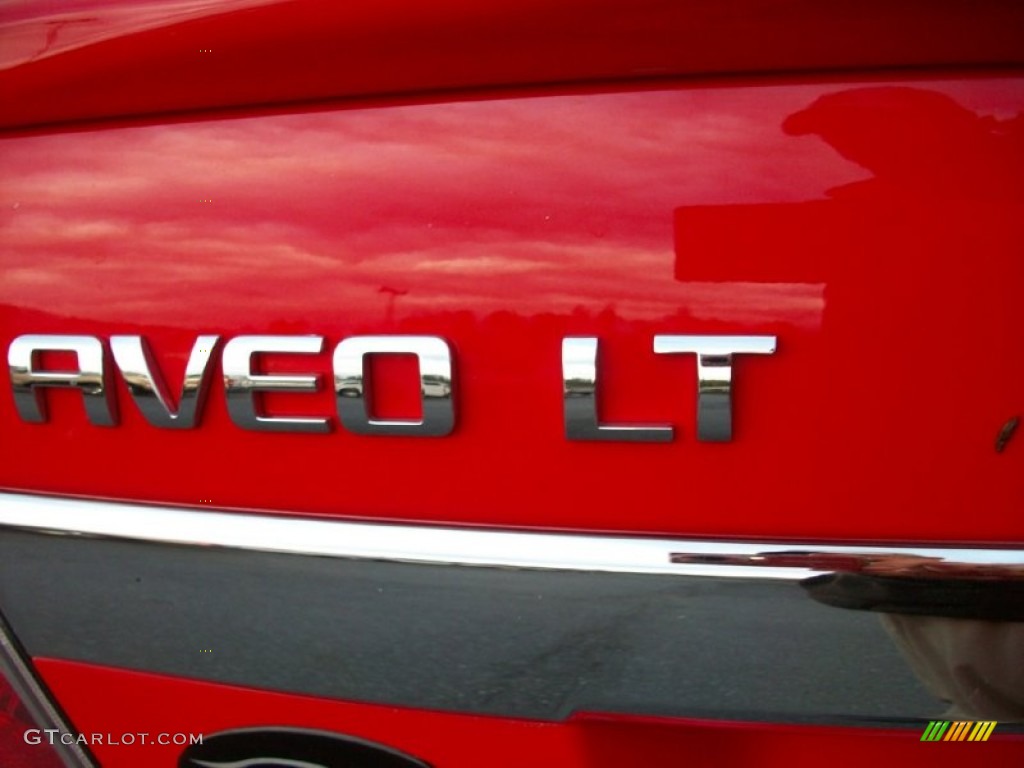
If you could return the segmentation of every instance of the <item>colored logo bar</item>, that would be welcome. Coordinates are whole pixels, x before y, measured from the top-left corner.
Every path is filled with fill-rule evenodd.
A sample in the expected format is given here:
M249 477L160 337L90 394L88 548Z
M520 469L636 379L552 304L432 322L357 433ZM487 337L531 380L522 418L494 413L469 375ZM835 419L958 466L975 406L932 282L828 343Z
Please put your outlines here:
M998 721L930 721L922 734L921 741L987 741Z

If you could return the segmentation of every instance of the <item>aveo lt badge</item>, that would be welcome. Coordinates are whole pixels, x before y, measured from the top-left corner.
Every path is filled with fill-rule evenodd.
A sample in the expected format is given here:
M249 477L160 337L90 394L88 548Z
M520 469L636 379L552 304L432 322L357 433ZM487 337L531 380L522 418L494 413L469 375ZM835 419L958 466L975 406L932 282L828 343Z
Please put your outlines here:
M451 347L437 336L382 335L349 337L339 342L333 352L333 375L338 418L345 429L363 435L446 436L453 430L455 422ZM116 403L103 343L98 337L82 335L22 335L13 340L7 352L16 410L25 422L41 423L47 420L44 390L51 387L74 389L81 393L89 421L101 427L117 424ZM314 374L261 374L253 371L256 354L317 354L323 350L324 337L316 335L292 336L237 336L224 343L221 358L227 410L233 422L241 428L260 431L325 433L332 429L326 417L276 417L261 413L257 401L258 393L318 391L320 378ZM156 428L195 429L210 382L210 364L221 338L214 335L198 335L191 351L175 407L143 336L112 336L109 343L114 363L144 418ZM652 343L655 354L694 354L697 359L697 439L704 441L731 441L731 399L733 355L775 353L775 336L695 335L655 335ZM565 435L568 440L659 442L672 440L673 428L667 425L619 425L600 423L597 410L598 344L597 337L567 337L562 340L562 383ZM422 413L420 420L377 419L371 415L364 369L367 355L399 353L417 356ZM49 352L72 352L77 357L77 371L39 370L39 355Z

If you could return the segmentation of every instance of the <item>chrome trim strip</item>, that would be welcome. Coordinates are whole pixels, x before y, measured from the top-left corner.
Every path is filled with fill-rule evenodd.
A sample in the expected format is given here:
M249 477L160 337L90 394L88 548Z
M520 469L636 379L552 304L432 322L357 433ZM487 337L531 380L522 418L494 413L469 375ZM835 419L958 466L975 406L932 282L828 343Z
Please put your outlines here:
M46 729L71 734L77 733L59 711L23 656L4 617L0 614L0 672L6 679L39 729ZM53 749L66 768L93 768L95 764L85 749L78 743L66 743L59 738L53 741Z
M0 492L0 527L55 534L81 535L166 544L202 546L351 559L486 567L759 579L801 580L818 574L860 570L864 563L878 564L889 558L921 558L929 574L983 579L1024 578L1024 548L968 548L928 545L855 546L768 542L736 542L630 536L553 533L338 521L312 517L213 511Z

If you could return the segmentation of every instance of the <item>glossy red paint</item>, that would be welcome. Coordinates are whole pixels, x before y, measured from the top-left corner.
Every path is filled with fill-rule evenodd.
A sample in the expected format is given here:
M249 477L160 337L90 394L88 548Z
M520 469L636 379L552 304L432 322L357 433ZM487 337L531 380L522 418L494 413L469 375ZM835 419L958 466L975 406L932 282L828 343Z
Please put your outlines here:
M730 3L501 0L495 3L395 0L363 6L322 1L163 2L6 3L0 11L0 127L8 129L0 159L0 347L20 333L143 333L170 382L179 381L195 334L322 333L329 346L322 355L266 360L271 370L330 372L330 346L353 333L425 333L446 336L456 353L458 425L451 438L361 438L339 429L330 392L265 399L271 412L331 416L335 431L325 436L255 434L233 426L216 382L199 430L169 433L146 425L118 380L122 424L111 430L88 425L76 394L49 393L50 423L25 425L0 391L0 488L390 520L737 537L1023 542L1020 435L997 454L994 439L1008 419L1024 412L1024 362L1020 346L1024 177L1023 5L1011 2ZM776 765L963 764L964 749L920 744L918 732L579 716L560 724L415 711L253 690L38 658L37 667L81 732L109 734L213 731L264 724L325 728L389 744L448 768L467 766ZM654 333L772 333L780 338L776 356L738 360L734 443L696 443L693 360L652 355ZM603 419L676 424L670 445L569 444L562 435L559 341L567 333L601 337ZM93 746L103 766L173 766L179 747ZM411 415L408 360L379 360L385 415ZM990 764L1019 762L1024 742L997 733L981 752Z
M88 424L77 394L51 391L49 424L21 423L8 396L1 397L0 486L9 489L395 520L699 535L791 538L1024 541L1020 444L995 451L996 434L1024 408L1020 329L1024 80L993 76L904 82L682 87L310 112L7 138L0 164L4 185L0 342L24 333L145 334L170 382L178 381L196 334L323 334L328 346L320 356L272 356L267 368L330 374L330 348L347 335L389 333L437 334L449 340L456 356L457 431L444 439L359 437L339 428L331 391L266 398L270 412L331 416L331 435L262 434L240 430L227 418L221 384L214 384L200 429L161 431L146 424L118 381L123 424L110 430ZM655 333L776 334L778 354L737 360L734 442L710 445L695 440L695 375L693 358L653 355ZM601 337L603 420L675 424L676 440L668 445L566 442L562 428L560 341L565 334ZM399 387L385 394L385 409L408 409Z
M937 67L1004 66L1024 64L1019 32L1024 26L1024 8L1019 3L988 0L819 2L812 0L706 2L665 0L497 0L483 4L466 0L385 0L366 5L319 0L231 0L205 3L188 0L77 0L56 5L18 0L0 7L0 127L139 115L453 89L677 76Z
M753 764L767 768L818 768L825 761L831 766L898 765L962 766L965 757L964 746L989 765L1013 765L1024 751L1024 737L996 732L985 745L922 745L919 730L781 726L758 723L720 723L697 720L610 717L583 713L562 724L544 723L355 704L220 685L54 660L35 660L45 680L68 709L81 733L119 736L146 732L153 741L161 734L211 733L254 724L316 728L353 735L405 751L439 768L520 768L525 765L547 768L619 768L623 766L737 766ZM180 746L124 744L95 746L94 751L104 768L174 767Z

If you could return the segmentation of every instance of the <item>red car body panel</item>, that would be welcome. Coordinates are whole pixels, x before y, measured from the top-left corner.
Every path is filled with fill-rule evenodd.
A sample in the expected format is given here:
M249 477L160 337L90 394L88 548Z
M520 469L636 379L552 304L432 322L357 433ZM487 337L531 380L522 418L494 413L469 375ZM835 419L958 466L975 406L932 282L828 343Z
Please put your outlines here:
M186 504L479 525L781 538L1008 541L1024 539L1024 521L1014 515L973 511L1020 509L1019 457L992 449L1002 426L1020 411L1024 358L1011 353L1021 324L1014 298L1024 270L1018 257L1023 143L1012 118L1022 110L1020 78L990 78L865 85L854 83L704 87L462 102L154 125L9 139L3 159L7 251L0 310L7 339L25 333L143 334L169 382L180 382L186 358L198 334L320 334L327 340L320 355L267 355L266 370L330 374L330 349L343 338L364 334L429 334L444 337L454 350L458 424L446 439L358 436L340 428L331 392L266 396L269 413L331 417L334 431L325 435L246 433L229 421L221 384L214 384L199 429L166 433L147 424L119 383L121 425L113 430L90 425L75 392L49 392L50 423L43 427L17 420L11 398L0 399L0 414L9 425L0 483L12 489ZM741 356L736 363L736 440L724 446L695 440L696 377L693 357L654 355L651 341L657 333L775 334L775 356ZM561 412L560 340L573 334L600 338L602 420L675 424L676 439L666 444L566 442ZM415 416L415 373L400 368L377 377L381 416ZM188 457L188 471L170 471L161 455ZM725 488L730 490L721 514L704 514ZM976 361L984 359L985 397L977 394Z
M398 1L361 8L326 2L239 3L193 11L167 4L84 4L56 13L17 3L0 14L2 129L0 341L25 334L143 335L173 391L199 334L318 334L326 339L321 355L267 355L266 371L319 374L319 392L265 396L269 413L330 418L328 435L244 432L228 418L219 366L197 430L170 431L148 425L118 380L119 425L90 425L77 392L47 391L48 423L25 424L8 395L0 395L0 488L11 491L394 522L715 538L1020 545L1024 538L1021 444L997 439L1024 409L1019 288L1024 282L1024 91L1021 5L1013 3L828 4L577 3L421 4ZM729 764L802 765L914 759L922 745L905 730L851 729L580 714L562 724L414 710L236 687L38 657L35 667L80 732L204 732L271 723L344 731L407 751L438 766ZM456 428L444 439L357 436L340 427L330 386L331 348L344 338L367 334L429 334L446 338L455 358ZM697 441L694 359L653 354L652 336L662 334L775 334L778 352L736 361L733 442ZM602 421L674 425L675 439L661 444L571 442L564 439L560 341L580 335L599 337ZM416 417L415 369L406 358L375 361L376 413L386 417ZM104 766L173 765L181 747L97 746L92 751ZM1019 737L982 745L994 761L1022 754ZM56 353L43 361L54 370L69 364ZM954 758L929 751L932 765Z
M837 728L579 714L562 724L363 705L226 686L40 658L36 664L60 700L79 715L78 728L87 733L123 735L146 733L155 741L163 734L192 733L199 722L211 732L256 723L287 724L357 733L376 742L391 744L411 754L427 756L438 767L473 768L484 763L495 768L514 768L523 764L596 768L616 768L626 765L671 765L726 766L751 764L798 768L821 766L824 754L831 765L859 765L865 761L914 762L926 748L928 760L941 768L962 764L963 748L924 745L901 729ZM103 766L171 765L182 747L123 743L94 749ZM1017 735L976 746L991 764L1012 763L1024 748L1024 737ZM106 698L123 706L96 707L96 690L102 686ZM126 719L124 703L131 702L132 717Z
M321 0L237 0L212 4L80 0L54 8L27 1L8 3L3 12L2 127L16 127L123 116L167 115L181 112L403 94L470 89L617 80L632 82L664 77L723 75L763 76L781 73L999 67L1024 64L1019 38L1024 12L1015 2L901 2L821 3L805 0L770 3L742 0L728 4L650 0L626 4L614 0L500 1L481 6L466 0L442 0L428 5L412 0L393 0L362 7Z

